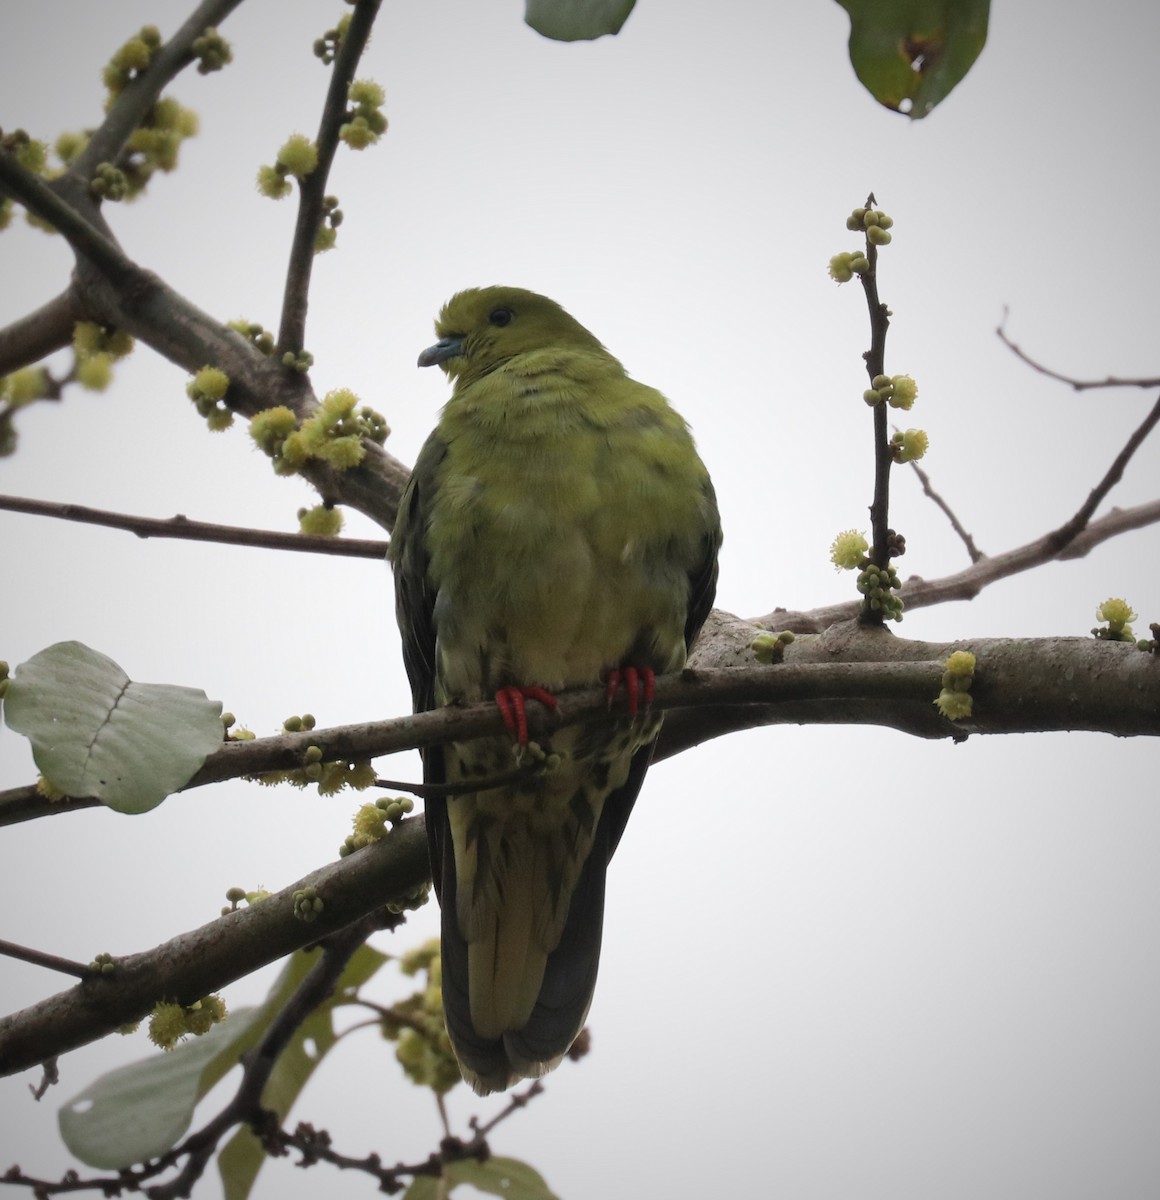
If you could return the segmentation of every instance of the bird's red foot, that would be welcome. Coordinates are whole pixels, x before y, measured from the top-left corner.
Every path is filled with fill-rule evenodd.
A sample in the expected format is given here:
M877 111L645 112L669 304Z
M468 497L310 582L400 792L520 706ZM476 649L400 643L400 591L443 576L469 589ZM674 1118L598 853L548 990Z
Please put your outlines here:
M512 739L521 747L526 747L528 743L528 726L525 699L534 699L553 712L559 707L556 698L546 689L535 686L510 686L501 689L495 693L495 701L499 709L505 726Z
M648 709L654 700L655 692L655 673L651 668L626 666L622 668L611 670L608 674L606 686L607 702L610 708L622 686L625 690L629 715L635 717L640 708Z

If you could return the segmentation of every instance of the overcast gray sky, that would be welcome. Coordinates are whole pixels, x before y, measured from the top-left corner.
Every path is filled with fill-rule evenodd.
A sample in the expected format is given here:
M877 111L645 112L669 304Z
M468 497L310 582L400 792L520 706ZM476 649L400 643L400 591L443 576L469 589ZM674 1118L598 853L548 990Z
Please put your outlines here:
M361 72L386 86L390 132L375 150L340 153L331 183L346 215L337 250L317 261L308 336L318 391L346 385L389 418L392 453L411 462L448 392L442 376L413 367L440 303L462 286L509 282L552 294L689 419L717 485L726 533L718 605L743 616L831 602L852 591L826 560L834 533L864 523L871 490L870 418L860 399L867 334L861 292L826 278L828 257L855 244L844 217L872 188L897 225L881 264L881 293L894 311L887 366L920 382L910 422L930 432L929 472L984 550L995 554L1038 536L1076 510L1152 401L1147 392L1072 393L1017 364L992 333L1007 305L1011 335L1053 368L1087 377L1157 373L1155 74L1160 12L1149 0L996 5L987 49L964 83L928 120L913 124L876 106L846 60L847 18L833 2L642 0L619 37L590 45L551 45L524 27L518 0L387 1ZM775 1195L789 1200L1152 1197L1160 1190L1159 826L1156 743L1070 734L925 744L887 730L774 728L716 742L653 769L612 870L590 1058L550 1076L546 1095L495 1133L493 1149L534 1163L561 1197ZM134 679L200 686L260 734L307 709L326 725L407 711L388 571L375 563L176 543L1 513L0 655L15 665L52 642L75 637L115 658ZM356 802L236 785L179 796L139 819L92 811L6 830L0 845L0 936L75 958L138 951L214 916L229 885L283 887L336 854ZM309 49L342 6L248 2L224 26L236 61L218 76L182 75L170 91L202 116L177 172L108 216L128 252L213 314L276 325L294 205L260 198L252 179L292 131L313 132L328 76ZM242 429L210 436L184 395L184 373L140 348L104 396L78 392L22 415L20 452L0 462L0 491L141 513L291 529L309 488L274 476ZM0 124L49 139L100 119L100 66L145 21L171 34L193 6L177 0L44 1L0 13ZM1090 556L1000 584L973 601L912 613L898 632L931 639L1086 634L1104 597L1125 595L1148 622L1160 613L1155 530L1141 531ZM295 1110L349 1153L415 1160L438 1141L436 1113L364 1031L344 1042ZM62 1062L63 1083L36 1106L21 1079L0 1081L0 1161L52 1176L68 1165L55 1133L55 1107L108 1067L149 1052L142 1036L83 1049ZM17 223L0 237L0 322L60 291L70 264L64 244ZM967 560L936 509L900 477L891 522L908 536L905 572L937 577ZM372 1194L369 1180L269 1163L258 1197ZM34 967L0 961L0 1005L7 1012L63 986ZM1156 498L1160 448L1141 452L1112 499L1123 506ZM34 770L25 744L0 730L0 787L28 782ZM458 1090L449 1099L456 1120L499 1110ZM402 951L436 929L428 910L396 937ZM226 991L235 1006L262 996L269 972ZM414 755L380 763L395 778L419 773Z

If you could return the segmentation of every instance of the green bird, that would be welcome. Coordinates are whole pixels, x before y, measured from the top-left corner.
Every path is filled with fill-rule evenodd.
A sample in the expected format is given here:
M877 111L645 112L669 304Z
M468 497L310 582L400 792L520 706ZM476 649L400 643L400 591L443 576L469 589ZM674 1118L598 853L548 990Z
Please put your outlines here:
M464 1077L481 1096L544 1073L559 1063L583 1026L593 996L601 941L606 871L648 767L662 718L650 711L655 675L680 669L714 601L721 530L713 487L685 422L658 391L632 380L599 341L554 301L512 286L461 291L445 305L436 323L437 343L419 355L419 366L440 365L455 386L404 490L390 551L405 661L416 711L495 698L510 734L431 748L424 753L424 782L456 786L426 799L426 823L434 884L442 907L442 988L447 1029ZM555 708L554 692L603 683L610 699L608 718L555 731L537 745L528 743L527 700Z

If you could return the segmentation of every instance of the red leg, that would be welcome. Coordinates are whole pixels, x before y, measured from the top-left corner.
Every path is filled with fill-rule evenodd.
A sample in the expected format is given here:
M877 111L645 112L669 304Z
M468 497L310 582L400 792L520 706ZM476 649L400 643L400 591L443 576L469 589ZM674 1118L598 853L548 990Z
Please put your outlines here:
M556 699L549 691L537 686L509 686L496 691L495 700L508 733L519 746L526 746L529 739L525 699L534 699L553 712L558 706Z
M608 674L606 686L606 698L610 708L622 684L625 690L629 715L635 717L642 706L647 709L652 703L655 696L655 673L651 668L627 666L611 670Z

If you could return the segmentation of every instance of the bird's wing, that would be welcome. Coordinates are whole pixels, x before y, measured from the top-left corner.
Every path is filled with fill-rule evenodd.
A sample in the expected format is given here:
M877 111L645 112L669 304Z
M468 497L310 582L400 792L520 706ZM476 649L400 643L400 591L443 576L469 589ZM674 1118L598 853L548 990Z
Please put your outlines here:
M427 520L438 467L446 454L446 445L433 433L421 450L401 500L390 551L394 571L397 617L402 634L404 663L411 686L414 712L426 711L435 708L435 593L430 583L428 571ZM448 858L451 854L450 839L444 837L447 826L445 799L428 796L424 804L426 829L436 893L442 901L444 843ZM445 782L444 751L436 745L423 751L424 783Z
M704 484L704 499L710 518L701 545L701 553L697 564L689 573L689 603L685 626L685 642L687 652L691 649L701 628L711 611L715 597L718 574L718 554L722 541L722 535L714 489L707 477Z

